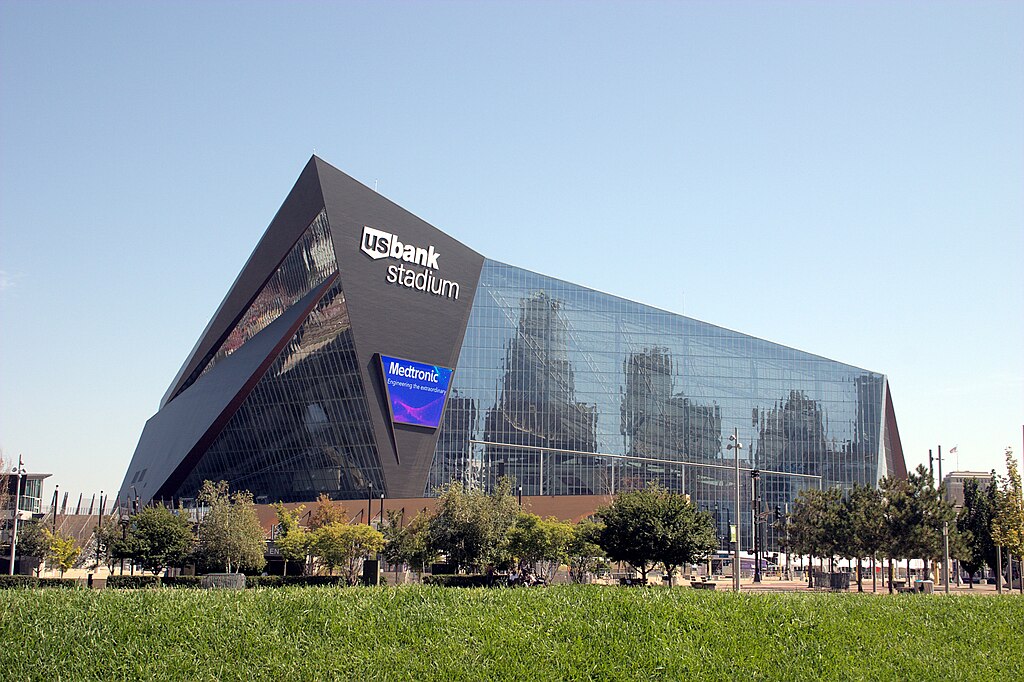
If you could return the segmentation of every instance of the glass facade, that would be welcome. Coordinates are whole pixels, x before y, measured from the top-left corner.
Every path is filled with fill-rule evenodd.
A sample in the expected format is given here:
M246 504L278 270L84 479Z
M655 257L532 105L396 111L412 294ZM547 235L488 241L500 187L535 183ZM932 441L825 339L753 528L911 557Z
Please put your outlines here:
M736 518L734 459L725 446L735 428L745 448L740 452L743 543L749 547L752 514L759 507L765 527L777 506L782 511L804 487L874 484L888 471L883 451L884 376L490 260L484 265L424 495L453 480L489 487L502 475L510 476L526 495L610 494L654 481L687 495L718 518L720 535L727 541L729 524ZM760 469L756 504L751 469Z
M365 389L358 370L346 300L340 280L334 280L302 324L175 493L174 497L193 497L205 480L229 480L233 487L252 491L258 502L309 501L324 493L335 499L362 497L370 481L378 491L385 488L367 406ZM326 218L322 212L293 248L229 336L230 348L222 347L213 360L224 357L264 329L285 310L322 285L337 271Z
M239 349L250 339L278 318L281 314L322 283L337 269L326 213L322 210L304 232L254 298L245 312L216 348L201 362L178 393L188 388L200 377L206 374L221 360Z

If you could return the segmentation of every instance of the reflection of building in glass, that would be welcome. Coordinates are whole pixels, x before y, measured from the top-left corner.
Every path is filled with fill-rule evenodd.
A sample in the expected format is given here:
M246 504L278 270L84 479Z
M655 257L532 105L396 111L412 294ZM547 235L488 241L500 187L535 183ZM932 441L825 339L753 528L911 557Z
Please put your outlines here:
M575 400L574 374L568 351L568 324L559 314L560 303L541 291L521 300L516 333L507 344L504 363L504 374L499 400L486 413L484 431L486 442L497 444L511 444L560 452L561 456L545 458L543 451L489 445L487 456L505 464L502 471L492 470L495 475L514 475L529 494L592 494L594 490L573 466L567 466L564 460L567 455L589 469L587 457L570 454L594 452L596 444L596 408Z
M165 394L159 411L147 422L118 499L192 498L204 479L224 479L266 501L312 501L321 493L348 500L384 493L391 498L414 499L434 495L438 487L453 481L487 487L506 475L529 496L608 495L655 481L690 495L695 504L716 514L722 535L736 518L752 519L751 470L761 469L761 509L785 508L805 487L873 484L886 474L906 475L890 392L886 376L487 259L314 157L306 168ZM441 425L437 429L392 422L379 357L395 357L454 370ZM722 443L736 428L743 443L741 509L735 509L733 459ZM458 285L459 298L432 295L414 282L438 277ZM750 547L750 523L744 521L742 545ZM413 279L396 280L399 267Z
M721 456L721 415L717 405L702 405L675 393L672 359L667 348L652 348L631 354L623 363L625 387L621 408L621 431L626 440L625 451L631 457L684 462L709 462ZM657 463L649 464L627 459L619 469L620 473L617 483L619 488L641 487L651 480L679 492L694 492L686 484L688 472L701 481L708 470L686 472L685 468Z

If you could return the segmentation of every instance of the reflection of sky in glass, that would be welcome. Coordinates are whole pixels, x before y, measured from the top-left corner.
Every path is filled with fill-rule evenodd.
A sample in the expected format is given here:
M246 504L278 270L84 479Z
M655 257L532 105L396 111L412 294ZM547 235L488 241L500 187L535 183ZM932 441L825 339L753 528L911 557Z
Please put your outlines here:
M883 385L882 375L489 260L484 265L426 492L447 481L474 475L466 454L472 440L630 456L663 457L679 461L732 462L721 443L736 427L744 444L743 465L753 462L762 468L817 475L841 484L874 483L880 473ZM578 472L551 481L551 474L514 468L534 455L492 448L480 456L500 458L506 474L515 474L539 492L539 476L555 491L606 494L608 482L582 470L588 465L577 460ZM680 483L701 507L728 506L726 476L708 468ZM775 500L784 504L800 486L766 480L776 488Z

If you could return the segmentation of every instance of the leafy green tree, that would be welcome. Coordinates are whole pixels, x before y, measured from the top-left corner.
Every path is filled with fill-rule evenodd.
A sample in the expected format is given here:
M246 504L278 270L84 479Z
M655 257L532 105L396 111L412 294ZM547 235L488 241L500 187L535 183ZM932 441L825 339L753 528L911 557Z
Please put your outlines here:
M646 582L648 573L658 560L658 554L662 538L659 527L659 512L656 495L651 488L623 492L616 495L611 505L599 507L596 513L602 524L597 542L609 559L627 563L641 575L642 580Z
M944 554L944 543L943 528L947 523L951 534L955 534L955 510L951 504L942 499L941 492L935 485L933 476L923 465L919 465L916 470L908 475L908 480L911 497L909 523L906 528L911 556L927 560L937 559Z
M474 489L465 489L461 483L455 482L441 489L436 510L429 523L429 545L447 556L448 561L459 567L472 568L483 567L489 570L506 560L505 546L506 536L516 519L519 509L512 491L512 481L506 477L501 479L490 495Z
M131 524L128 531L133 537L134 555L139 564L153 573L160 573L165 567L180 565L190 553L193 547L195 538L191 521L181 510L176 513L162 506L147 506L131 518Z
M652 484L644 489L618 494L611 505L599 508L597 514L604 525L598 536L598 543L610 559L627 563L640 573L646 583L648 571L657 563L661 563L670 577L680 565L700 562L716 549L718 544L711 516L705 512L699 512L686 497Z
M572 524L562 522L553 517L542 518L534 514L521 512L508 532L507 541L507 551L523 572L543 577L550 581L561 564L568 560L568 549L573 536Z
M342 567L347 582L351 585L356 584L364 558L370 554L381 551L385 545L384 536L374 528L362 524L354 525L335 522L319 528L312 532L313 539L310 550L332 576L336 567Z
M42 561L46 559L49 548L49 543L44 523L38 519L33 519L19 524L18 532L17 555L25 557L32 557ZM41 568L41 564L36 567L37 576Z
M301 506L294 510L290 511L281 503L276 503L275 510L278 521L278 533L274 542L284 561L283 573L287 576L287 569L289 561L305 562L313 539L310 533L300 526L299 520L305 507Z
M103 547L108 567L112 573L114 564L128 559L134 562L139 550L138 542L134 533L129 532L132 526L129 517L122 521L116 514L110 516L101 527L97 527L97 544Z
M997 545L1005 548L1019 559L1024 555L1024 494L1020 475L1012 449L1008 447L1005 451L1007 474L1000 482L1000 490L992 524L992 537ZM1009 577L1012 586L1013 571L1011 566ZM1003 572L1001 566L997 573Z
M309 526L310 530L316 530L324 526L334 523L347 523L348 521L346 508L341 503L331 500L329 496L323 493L318 496L317 501L311 512Z
M396 510L388 510L386 521L382 530L386 542L382 555L389 564L396 565L406 564L421 577L426 567L437 558L438 552L429 545L430 516L424 509L417 513L407 524L403 523L402 514Z
M573 527L573 533L567 549L569 572L570 580L575 583L582 583L586 581L588 575L595 574L600 566L604 557L604 553L599 544L600 534L603 524L592 519L583 519Z
M48 563L59 568L61 577L63 577L65 572L72 567L81 553L81 549L73 536L61 532L53 533L47 529L43 531L48 542L46 557Z
M657 492L657 500L659 512L659 523L662 539L660 547L656 553L656 558L663 566L669 578L669 586L672 586L676 569L683 566L702 562L718 548L718 540L712 516L707 512L699 511L686 496L674 493L660 488Z
M230 493L227 481L215 482L205 481L197 499L206 509L206 513L199 525L198 540L195 555L199 562L213 566L223 566L229 574L235 569L261 570L265 564L265 534L257 516L251 492L245 491Z
M843 503L844 527L848 533L847 547L849 554L857 559L857 584L859 592L863 592L863 580L862 561L863 557L870 557L875 561L885 545L885 518L881 491L873 486L856 484L851 490Z
M992 522L993 512L990 496L981 487L977 479L973 478L964 482L964 505L959 514L956 522L958 531L964 539L964 549L959 555L960 564L971 577L970 586L973 590L973 576L987 564L995 565L995 544L992 537Z
M911 494L908 480L896 477L885 477L880 482L880 490L882 494L885 537L882 550L888 559L888 589L891 594L893 590L894 569L893 560L910 559L912 549L908 540L910 519Z
M795 553L809 557L832 558L835 554L845 552L844 545L848 543L848 534L845 529L845 521L842 517L842 494L837 488L823 489L805 489L796 497L787 528L787 542ZM810 569L807 576L810 585L812 577Z

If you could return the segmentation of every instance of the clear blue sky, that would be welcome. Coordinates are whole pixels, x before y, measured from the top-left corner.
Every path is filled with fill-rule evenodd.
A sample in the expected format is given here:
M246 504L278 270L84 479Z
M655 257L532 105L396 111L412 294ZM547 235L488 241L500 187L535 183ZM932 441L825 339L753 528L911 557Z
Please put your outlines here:
M490 257L889 375L908 463L926 462L928 448L959 446L959 469L1001 469L1004 446L1021 450L1024 385L1024 4L1007 2L569 3L54 3L5 1L0 6L0 448L74 493L117 489L144 424L310 155L316 154Z

